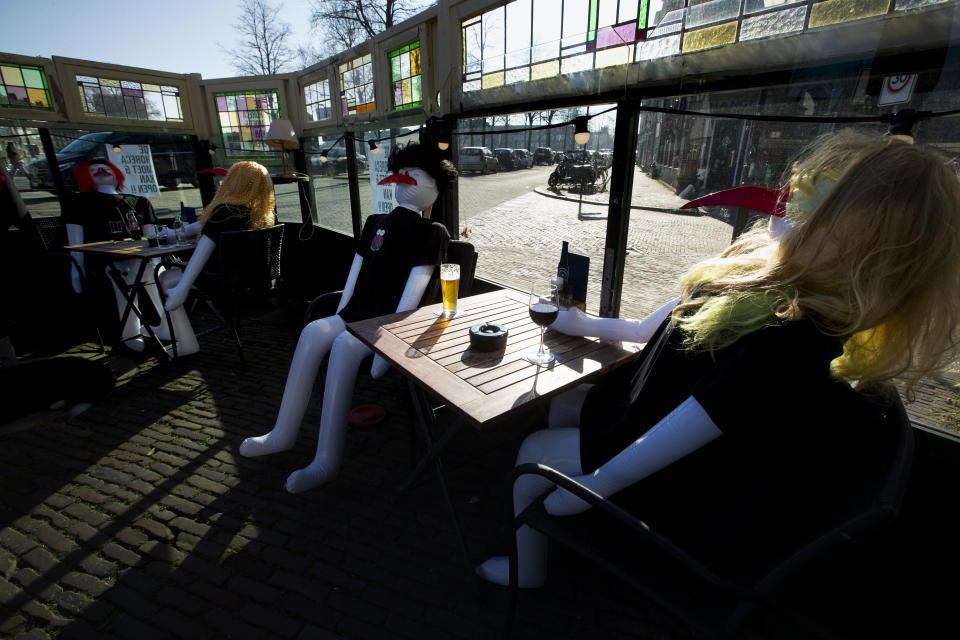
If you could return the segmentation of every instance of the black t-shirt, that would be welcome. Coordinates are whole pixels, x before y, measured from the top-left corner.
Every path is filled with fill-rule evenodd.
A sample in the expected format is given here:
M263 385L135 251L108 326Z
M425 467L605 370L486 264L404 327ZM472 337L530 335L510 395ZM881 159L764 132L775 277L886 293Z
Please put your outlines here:
M364 259L350 301L340 312L340 317L349 322L395 313L412 268L423 265L440 265L450 238L445 226L425 219L420 213L398 206L389 214L372 215L368 218L363 228L356 253Z
M202 228L202 234L210 238L215 243L219 241L219 235L224 232L240 231L247 230L250 220L250 209L246 205L228 204L221 203L216 206Z
M159 224L149 199L144 197L125 194L106 194L97 191L74 193L62 217L64 224L75 224L83 227L85 243L97 242L109 240L118 240L129 236L126 219L128 212L133 211L141 228L146 224Z
M841 339L821 333L810 320L771 324L711 355L681 350L682 330L674 330L634 404L616 412L629 388L630 370L606 384L599 385L590 392L581 414L581 451L583 472L590 473L641 436L692 394L724 435L619 493L613 499L656 529L708 560L708 564L746 577L774 563L783 544L804 538L812 523L796 516L820 497L826 510L839 474L857 474L858 464L873 464L876 428L884 408L872 397L855 392L848 384L830 378L829 363L843 352ZM756 512L757 503L768 506Z

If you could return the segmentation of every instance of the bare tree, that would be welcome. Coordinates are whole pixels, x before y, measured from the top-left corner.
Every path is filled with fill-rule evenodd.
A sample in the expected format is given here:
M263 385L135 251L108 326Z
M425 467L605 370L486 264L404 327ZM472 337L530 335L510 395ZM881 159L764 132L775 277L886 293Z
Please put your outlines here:
M403 21L436 2L429 0L311 0L311 28L321 37L323 54L330 55L352 47Z
M242 13L234 26L241 39L237 47L224 51L229 56L236 70L243 75L267 75L282 72L288 64L294 60L294 53L289 42L292 31L291 24L281 21L278 16L283 4L274 5L267 0L242 0Z

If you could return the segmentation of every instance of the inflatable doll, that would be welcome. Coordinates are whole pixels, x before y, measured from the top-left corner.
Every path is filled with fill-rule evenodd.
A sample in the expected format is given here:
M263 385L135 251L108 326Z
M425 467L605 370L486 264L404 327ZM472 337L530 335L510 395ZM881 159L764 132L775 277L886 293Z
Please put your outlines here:
M181 356L196 353L200 349L183 305L194 283L201 275L204 267L214 252L221 233L268 227L275 223L275 196L269 172L265 167L255 162L242 161L234 164L228 172L214 198L205 209L199 221L187 226L188 232L198 227L201 235L195 250L184 270L164 270L160 275L160 281L166 296L166 306L177 342L177 353Z
M908 398L916 381L936 370L951 352L960 314L960 180L943 156L891 137L881 138L843 132L816 143L794 167L785 212L791 224L781 225L779 239L759 227L747 232L717 258L698 264L683 278L680 304L669 303L642 322L589 318L575 311L563 312L553 327L570 334L647 341L647 354L621 376L559 396L551 406L549 429L532 433L521 446L516 463L540 462L571 476L600 495L609 497L630 487L620 496L648 502L687 531L690 503L677 504L671 488L683 486L687 496L705 495L716 480L739 471L729 466L729 451L745 451L756 459L788 460L813 471L800 485L815 477L816 455L826 455L835 438L849 438L857 421L844 420L862 403L860 391L896 378L906 382ZM587 504L541 477L527 474L514 483L514 513L519 513L537 497L546 493L545 509L553 515L571 515L587 509ZM538 532L523 526L517 532L520 587L539 587L546 579L546 539ZM495 556L476 568L481 577L497 584L509 584L508 558ZM854 443L869 448L869 430Z
M142 230L147 236L157 232L157 220L151 203L144 197L122 194L124 176L121 170L105 158L79 162L74 169L78 190L63 216L70 245L120 239ZM130 312L121 331L121 339L128 348L138 352L143 350L146 332L136 314ZM116 260L113 264L119 271L127 285L134 284L140 260ZM83 270L87 269L82 253L73 251L72 255L80 266L81 272L72 271L74 289L79 293L82 289ZM148 282L146 292L162 320L161 305L155 284ZM121 319L128 303L116 282L111 279ZM152 277L152 268L144 270L144 278ZM87 263L103 264L96 259L88 258Z
M265 435L247 438L240 446L241 456L260 456L289 449L294 445L310 396L316 374L325 354L330 352L316 454L310 465L291 474L285 485L289 492L298 493L321 485L336 476L340 466L353 388L360 363L372 351L344 329L349 322L416 308L449 242L449 234L443 226L426 218L439 193L457 175L453 165L421 145L411 144L392 153L388 166L393 173L379 184L394 183L397 206L391 213L370 216L364 226L336 315L313 321L302 332L292 361L275 426ZM377 355L370 374L376 379L385 373L389 365Z

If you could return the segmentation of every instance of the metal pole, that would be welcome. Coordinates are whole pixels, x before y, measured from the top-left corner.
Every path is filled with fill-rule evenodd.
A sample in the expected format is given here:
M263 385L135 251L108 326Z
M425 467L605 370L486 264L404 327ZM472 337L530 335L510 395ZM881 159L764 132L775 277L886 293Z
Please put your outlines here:
M38 130L48 165L48 171L53 180L55 188L61 207L61 211L64 211L68 205L67 200L69 196L62 179L55 150L50 133L49 128L39 128Z
M639 121L639 111L629 101L619 101L616 116L613 158L613 163L611 167L610 194L601 288L600 315L604 317L618 317L620 308L633 184L634 172L633 159L636 149Z
M315 199L315 194L311 178L304 182L297 182L299 192L302 220L304 224L309 224L318 222L318 214ZM296 171L305 175L310 175L309 169L307 163L306 155L303 150L306 140L305 138L300 138L300 148L293 151L294 163Z
M351 131L344 132L344 140L346 147L346 152L351 210L351 215L355 240L359 240L362 229L360 198L359 191L358 175L356 165L355 133Z

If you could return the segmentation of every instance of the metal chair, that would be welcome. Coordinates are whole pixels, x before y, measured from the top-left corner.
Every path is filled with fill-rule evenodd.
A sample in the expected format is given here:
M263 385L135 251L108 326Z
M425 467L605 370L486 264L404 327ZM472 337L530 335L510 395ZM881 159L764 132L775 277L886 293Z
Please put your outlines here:
M240 302L265 298L273 289L280 274L280 265L284 225L278 224L266 228L238 231L224 232L219 235L216 252L210 259L194 286L195 301L202 298L223 326L231 330L242 366L247 367L240 336ZM229 322L224 316L220 307L228 310Z
M765 607L801 624L815 634L823 633L815 624L796 613L778 595L777 589L814 561L844 550L850 543L877 531L899 515L913 456L913 432L897 391L891 386L883 391L878 418L866 421L858 431L874 439L868 458L854 447L829 454L829 462L805 460L808 474L817 478L817 486L834 490L813 492L803 501L784 499L784 504L771 504L770 496L777 493L767 478L757 478L758 492L730 496L728 504L717 504L717 513L728 512L734 519L745 515L748 522L772 509L794 510L800 531L796 538L763 551L762 558L716 560L671 539L609 499L603 498L562 473L539 463L516 466L512 479L531 473L543 476L591 505L592 509L578 516L560 517L547 514L541 498L515 517L513 527L528 525L601 566L710 637L733 637L743 620L758 607ZM516 612L517 550L515 536L510 559L511 590L505 632L509 634ZM735 520L724 520L723 526L737 526ZM685 532L693 535L710 536L704 532Z

